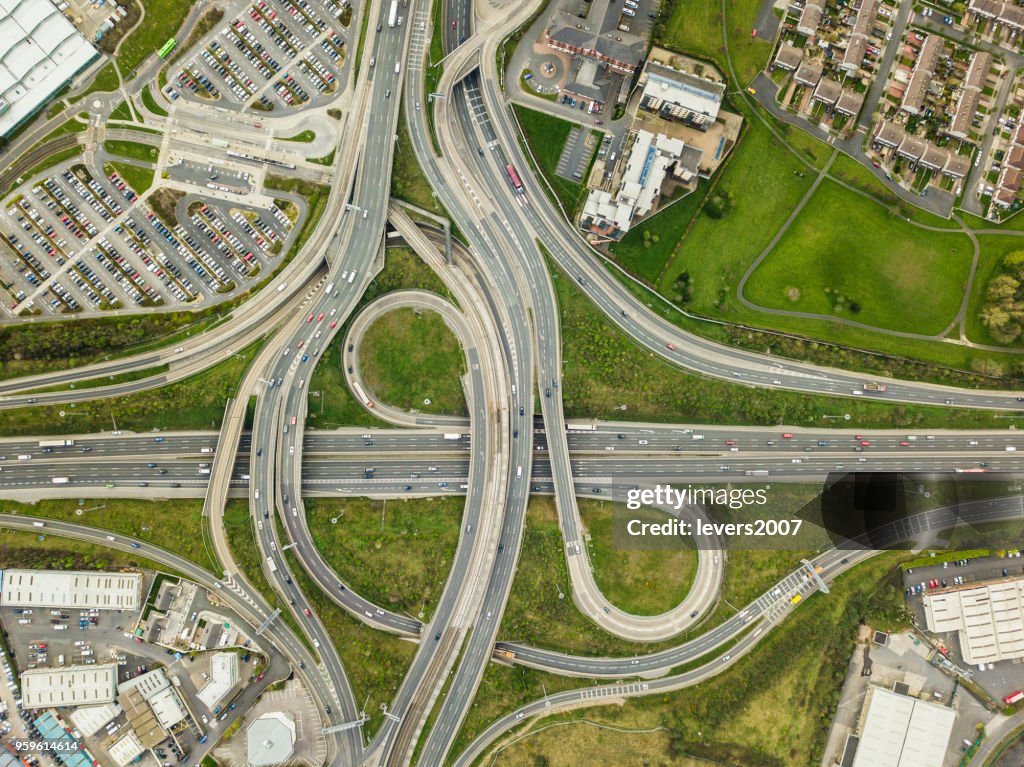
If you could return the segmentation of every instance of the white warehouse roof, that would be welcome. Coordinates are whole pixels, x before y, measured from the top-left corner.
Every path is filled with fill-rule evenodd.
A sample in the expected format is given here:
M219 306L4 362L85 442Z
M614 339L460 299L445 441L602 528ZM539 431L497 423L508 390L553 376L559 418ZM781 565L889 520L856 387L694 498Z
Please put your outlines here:
M49 0L0 0L0 135L6 135L32 114L66 83L99 55L90 44Z
M103 664L50 669L33 669L25 671L21 676L21 685L23 704L25 709L94 705L113 702L116 694L117 664Z
M127 734L112 745L107 748L108 752L115 762L120 767L125 767L141 754L146 751L138 735L132 730L128 730Z
M212 656L210 678L209 682L197 692L197 698L211 711L238 682L238 657L235 653L219 652Z
M18 607L47 607L134 610L139 609L143 577L138 573L20 570L7 569L0 571L0 605Z
M942 765L956 715L954 709L892 692L883 688L871 687L867 714L852 767L934 767Z
M90 737L101 729L110 721L123 711L122 707L114 702L96 706L82 706L71 713L70 717L76 729L86 737Z
M963 657L966 663L974 664L1020 658L1024 657L1024 579L1015 579L924 595L924 606L927 630L937 633L958 631Z
M159 725L167 730L185 718L186 714L163 669L156 669L123 682L118 687L118 694L124 694L135 688L144 700L149 704Z

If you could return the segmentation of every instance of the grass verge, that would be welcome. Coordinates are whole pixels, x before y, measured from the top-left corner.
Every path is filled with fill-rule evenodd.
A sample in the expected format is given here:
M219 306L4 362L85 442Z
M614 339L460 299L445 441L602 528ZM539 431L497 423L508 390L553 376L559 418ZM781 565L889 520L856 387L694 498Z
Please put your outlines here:
M315 544L333 571L355 590L374 603L429 621L443 588L457 546L464 503L463 497L443 496L386 501L363 498L311 498L306 501L307 520Z

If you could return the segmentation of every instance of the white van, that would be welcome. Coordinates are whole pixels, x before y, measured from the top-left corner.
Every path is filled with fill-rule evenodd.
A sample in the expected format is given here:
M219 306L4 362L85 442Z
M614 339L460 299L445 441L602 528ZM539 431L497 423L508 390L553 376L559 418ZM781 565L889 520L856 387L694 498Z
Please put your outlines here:
M395 66L395 73L398 74L400 73L400 62L396 61Z
M625 15L632 17L636 15L634 10L630 8L627 7L622 9L622 13Z
M517 468L516 479L518 480L522 479L523 474L523 470L522 466L518 466Z

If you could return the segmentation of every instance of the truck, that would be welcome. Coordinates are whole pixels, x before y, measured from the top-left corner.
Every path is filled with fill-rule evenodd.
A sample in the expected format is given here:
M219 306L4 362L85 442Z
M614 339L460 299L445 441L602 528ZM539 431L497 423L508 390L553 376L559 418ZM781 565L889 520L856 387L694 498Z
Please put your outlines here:
M499 657L509 659L515 659L516 653L512 651L504 649L495 649L494 654Z
M267 557L267 563L268 567L271 572L276 572L277 568L276 564L273 557Z
M35 521L34 523L33 521L33 526L39 528L43 528L45 527L45 523L40 521Z
M458 440L462 438L461 433L446 433L443 435L445 440Z
M397 14L398 8L398 4L397 0L392 0L390 7L388 19L388 28L394 28L396 24Z
M52 484L67 484L71 481L69 477L63 476L65 477L52 477Z
M212 453L214 452L214 448L212 447L202 447L200 450L201 453Z
M61 440L43 440L39 441L38 445L40 448L53 447L67 447L74 446L74 440L59 439Z
M868 391L879 392L883 392L887 391L887 385L873 382L868 382L862 385L863 390Z

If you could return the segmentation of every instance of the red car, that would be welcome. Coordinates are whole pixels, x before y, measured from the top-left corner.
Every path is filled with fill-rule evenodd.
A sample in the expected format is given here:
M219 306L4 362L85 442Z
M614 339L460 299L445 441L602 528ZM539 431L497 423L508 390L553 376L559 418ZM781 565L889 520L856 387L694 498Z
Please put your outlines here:
M457 28L457 24L456 20L453 20L452 23L452 28L453 30Z
M667 343L666 345L668 349L673 351L677 349L676 348L673 343Z
M325 316L323 312L322 312L318 314L317 320L318 322L323 320L324 316Z
M297 348L302 348L305 342L300 340L297 344Z
M791 439L793 438L793 434L791 433L785 433L782 435L784 439Z
M726 446L732 446L736 444L734 440L730 439L725 441Z
M902 441L901 440L900 445L904 447L909 447L910 445L911 444L907 441Z
M332 321L329 326L332 329L336 328L337 324L337 321Z
M264 679L265 675L265 673L261 673L257 676L256 681L261 681Z
M312 322L314 318L314 314L311 313L308 317L307 319L307 323L308 323Z
M312 614L311 612L308 608L304 608L303 611L304 615L308 618L312 618Z
M863 440L860 442L861 446L869 446L871 445L870 441L866 440Z

